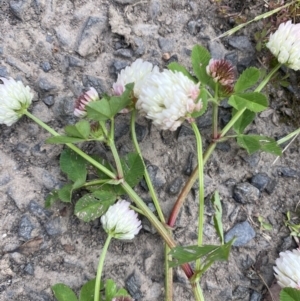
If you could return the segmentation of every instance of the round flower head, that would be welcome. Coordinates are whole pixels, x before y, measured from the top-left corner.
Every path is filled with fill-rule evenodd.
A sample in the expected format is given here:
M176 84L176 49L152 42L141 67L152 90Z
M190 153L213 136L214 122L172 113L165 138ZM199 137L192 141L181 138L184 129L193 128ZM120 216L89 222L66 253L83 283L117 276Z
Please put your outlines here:
M86 116L87 113L86 112L85 106L90 102L99 100L99 96L97 92L94 88L91 87L88 91L85 92L81 95L79 97L75 102L74 115L78 117L82 117Z
M280 24L279 28L274 33L270 35L269 41L266 45L270 50L277 58L279 62L286 65L290 68L296 71L300 69L300 24L293 24L289 20L288 22Z
M139 97L141 86L146 77L152 72L158 72L158 68L157 66L153 67L153 66L150 62L146 62L141 59L137 59L136 61L131 64L131 66L127 66L125 69L121 70L120 74L118 76L117 80L113 85L113 91L115 95L120 96L125 90L125 85L130 83L134 83L134 95L137 99Z
M115 204L109 207L108 211L101 217L101 222L103 227L105 231L113 237L119 239L133 239L136 234L137 234L141 228L141 221L137 218L137 214L133 210L129 209L130 203L124 200L120 200Z
M5 125L10 126L14 123L23 115L23 111L27 109L30 105L32 101L33 95L31 92L29 87L24 85L21 81L16 81L11 78L8 79L0 77L0 80L4 83L0 85L0 124L7 124Z
M169 70L165 70L162 72L156 72L149 75L141 87L140 96L136 104L136 107L140 113L153 121L153 124L161 129L175 131L190 114L201 109L202 105L201 101L197 101L199 93L199 85L193 82L181 72L174 72Z
M296 250L282 252L278 255L281 257L276 260L276 266L274 267L275 275L278 281L278 283L282 288L287 287L291 287L293 288L300 289L300 250L298 249L294 249Z
M223 91L227 93L225 94L229 94L233 91L233 87L235 80L235 72L234 68L230 62L226 60L222 59L210 59L209 63L206 68L206 71L209 76L211 76L214 81L214 82L219 83L222 87Z

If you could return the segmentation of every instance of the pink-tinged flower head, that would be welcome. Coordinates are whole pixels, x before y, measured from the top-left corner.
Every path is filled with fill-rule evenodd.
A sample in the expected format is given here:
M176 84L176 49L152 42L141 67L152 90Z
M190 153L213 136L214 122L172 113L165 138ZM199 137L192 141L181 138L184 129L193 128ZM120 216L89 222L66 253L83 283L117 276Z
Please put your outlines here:
M133 239L135 235L137 235L142 226L141 225L141 221L137 218L137 214L129 208L130 203L124 200L120 200L115 204L109 207L108 211L101 217L101 222L103 227L105 231L113 237L122 240Z
M10 126L14 123L23 115L25 110L29 107L32 102L33 95L31 92L29 87L24 85L21 81L16 81L11 78L8 79L0 77L0 80L4 83L0 85L0 124L7 124L5 125Z
M211 76L214 81L214 82L218 83L222 86L224 90L228 92L232 92L234 83L236 79L236 74L234 68L230 62L226 60L222 59L211 59L208 64L206 68L206 71L209 76Z
M113 89L114 95L119 96L125 91L125 85L130 83L134 83L134 95L137 99L139 97L141 86L143 83L146 77L152 72L158 72L158 67L156 66L152 67L154 66L149 62L143 61L142 59L138 59L129 66L122 70L118 76L117 80L113 85Z
M275 277L277 278L278 283L282 288L289 287L300 289L300 251L299 249L295 249L292 251L287 251L279 253L280 257L275 261L276 265L274 268L275 273Z
M141 114L152 120L154 125L161 129L175 131L191 113L201 110L202 106L202 102L198 98L200 92L199 88L199 84L196 84L183 74L184 73L169 70L165 70L162 72L154 72L149 75L142 86L140 91L140 95L136 104L136 107Z
M278 60L281 63L286 65L290 68L296 71L300 69L300 24L294 24L290 21L280 24L279 28L274 33L270 35L269 41L266 45L272 53Z
M88 91L85 92L81 95L79 97L75 102L74 115L78 117L82 117L86 116L86 108L85 108L88 103L93 101L97 101L99 100L99 96L97 92L94 88L91 87Z

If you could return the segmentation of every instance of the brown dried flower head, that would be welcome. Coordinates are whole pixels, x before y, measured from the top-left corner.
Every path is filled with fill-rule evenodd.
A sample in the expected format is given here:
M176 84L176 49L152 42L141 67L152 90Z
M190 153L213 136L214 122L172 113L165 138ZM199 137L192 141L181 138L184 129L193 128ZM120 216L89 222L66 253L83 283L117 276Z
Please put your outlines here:
M214 82L219 83L223 88L223 92L227 94L229 94L232 92L234 83L236 79L236 75L235 70L233 66L229 61L222 59L211 59L208 64L206 68L206 70L207 74L213 78Z

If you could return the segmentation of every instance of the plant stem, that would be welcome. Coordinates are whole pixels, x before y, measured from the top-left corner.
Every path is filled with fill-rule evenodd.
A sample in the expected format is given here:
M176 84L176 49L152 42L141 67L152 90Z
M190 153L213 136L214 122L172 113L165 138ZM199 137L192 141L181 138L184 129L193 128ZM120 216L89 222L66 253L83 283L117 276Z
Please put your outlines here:
M107 144L111 148L112 154L113 155L117 170L117 178L119 179L123 179L124 177L123 170L120 158L115 145L114 136L114 118L112 118L111 121L111 126Z
M196 139L197 149L198 167L199 189L199 204L198 231L198 246L202 246L203 242L203 238L204 216L204 169L202 147L202 142L201 135L197 126L195 122L192 122L191 125L195 135ZM196 271L200 271L201 264L201 260L199 258L196 262Z
M134 109L131 114L131 120L130 124L132 140L136 151L139 155L142 161L144 168L144 177L146 182L153 202L157 212L159 218L162 223L165 223L165 219L154 188L151 180L139 146L137 139L135 127L136 114L136 110ZM169 267L169 259L171 262L172 258L169 254L170 250L169 246L165 243L165 286L165 301L172 301L173 297L173 292L172 294L173 286L172 288L173 280L173 269ZM169 230L169 234L172 235L172 234Z
M74 145L70 143L66 143L67 146L71 149L90 163L104 173L109 177L115 179L116 177L117 176L108 169L98 162L89 156L77 147ZM54 136L60 136L57 132L50 127L39 119L30 113L26 110L25 112L24 110L24 115L25 115L31 119L47 131Z
M217 139L218 137L218 103L217 99L218 95L218 84L216 84L216 87L214 95L214 100L212 104L213 108L213 113L212 111L213 117L213 125L212 123L213 131L213 139Z
M168 224L170 227L174 227L177 217L186 197L191 189L194 183L198 177L198 166L196 166L190 177L179 195L168 220ZM219 135L219 138L223 138L226 134L231 128L234 124L244 112L247 108L244 108L238 111L231 119L227 125L223 128ZM270 80L274 74L278 71L282 64L276 65L264 79L255 90L255 92L260 92L266 85ZM205 164L215 148L218 141L212 141L208 148L204 154L203 160L203 164Z
M180 210L183 204L185 199L198 177L198 164L195 169L193 171L188 181L186 182L184 187L181 192L173 208L171 213L167 224L171 227L173 228L175 225L176 220ZM217 142L213 141L209 146L203 156L203 165L205 165L208 159L214 150L216 146Z
M94 301L100 301L100 292L101 282L101 278L104 262L109 245L112 238L113 237L109 234L103 247L100 257L98 265L96 278L95 285L94 297Z
M295 136L298 136L296 135L300 134L300 128L298 128L298 129L294 131L282 138L277 141L277 144L280 144L278 145L282 144L291 139Z
M194 282L192 286L193 290L196 300L204 301L204 298L203 293L200 286L199 282L195 283Z

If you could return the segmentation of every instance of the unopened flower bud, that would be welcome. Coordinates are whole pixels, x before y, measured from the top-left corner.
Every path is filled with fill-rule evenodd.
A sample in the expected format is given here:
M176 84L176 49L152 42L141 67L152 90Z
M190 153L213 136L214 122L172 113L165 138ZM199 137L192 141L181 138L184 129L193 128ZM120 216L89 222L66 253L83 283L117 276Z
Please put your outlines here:
M23 115L25 110L29 107L32 102L33 95L31 92L29 87L24 85L21 81L16 81L11 78L8 79L0 77L0 80L4 83L0 85L0 124L7 124L5 125L10 126L14 123Z
M294 24L290 21L280 24L279 28L274 33L270 35L269 41L266 45L272 53L278 60L282 64L284 64L295 71L300 70L300 24Z
M280 257L276 260L276 265L274 268L275 274L276 272L275 276L277 279L278 283L282 288L289 287L300 289L300 251L299 249L295 249L292 251L287 251L279 253Z
M108 211L101 217L101 222L104 229L108 234L117 239L133 239L135 235L137 235L142 226L141 225L141 221L137 218L137 214L129 208L130 203L124 200L120 200L115 204L109 207Z
M88 103L93 101L97 101L99 100L99 96L97 92L94 88L91 87L88 91L85 92L81 95L79 97L76 101L75 104L74 115L78 117L82 117L86 116L86 108L85 108Z

